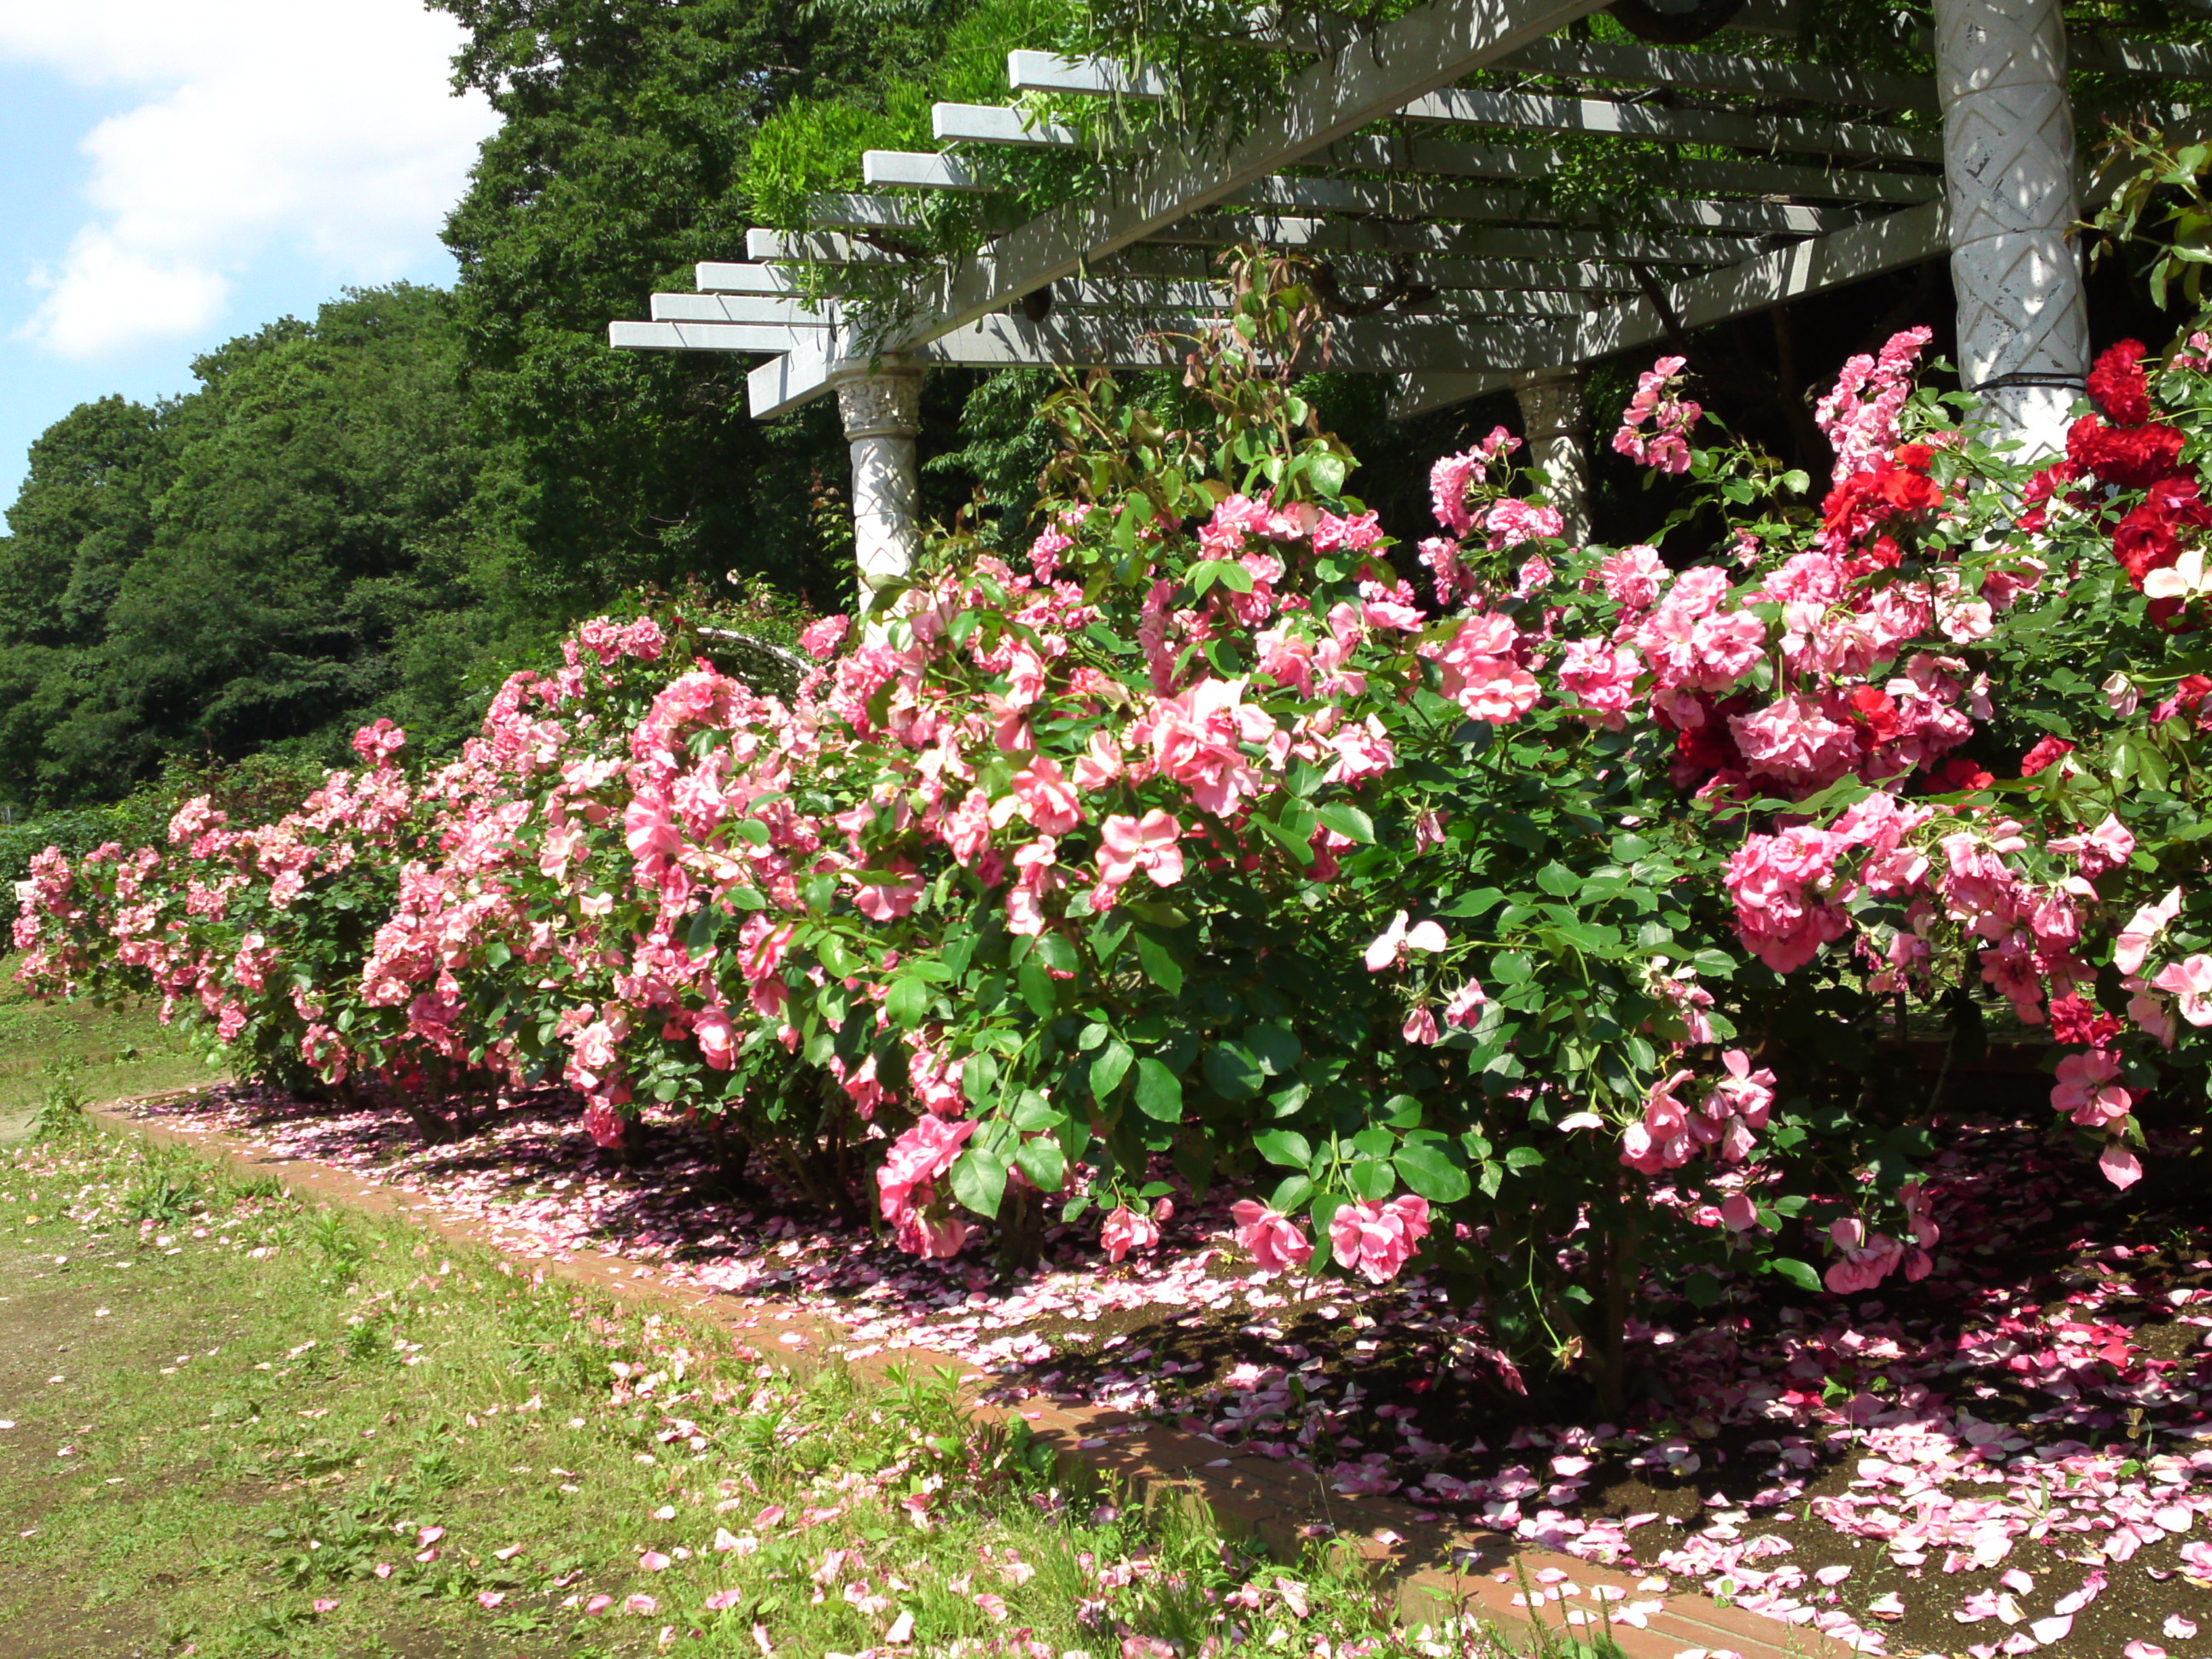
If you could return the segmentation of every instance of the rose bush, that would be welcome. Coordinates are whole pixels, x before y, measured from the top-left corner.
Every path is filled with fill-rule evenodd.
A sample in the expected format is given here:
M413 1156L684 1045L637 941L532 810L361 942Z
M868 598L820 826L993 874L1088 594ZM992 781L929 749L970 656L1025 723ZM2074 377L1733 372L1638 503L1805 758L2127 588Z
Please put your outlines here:
M1960 429L1958 409L1911 385L1924 330L1854 363L1817 412L1839 459L1827 494L1711 430L1667 358L1640 382L1614 447L1703 486L1731 527L1704 556L1565 545L1501 430L1434 469L1435 535L1401 545L1346 489L1353 463L1281 372L1316 322L1310 295L1279 269L1249 283L1233 326L1192 351L1179 423L1098 375L1053 405L1066 439L1024 569L953 533L870 615L807 630L815 667L790 700L763 696L714 665L712 643L672 615L586 623L553 676L515 676L459 760L410 777L389 729L362 733L365 761L278 823L237 830L188 805L162 848L42 858L15 936L42 990L149 986L254 1060L398 1095L434 1129L495 1087L573 1086L600 1142L619 1146L649 1103L679 1110L820 1203L878 1220L909 1251L955 1255L988 1224L1018 1261L1046 1219L1097 1210L1113 1258L1153 1247L1170 1182L1238 1188L1237 1235L1261 1269L1394 1276L1415 1259L1489 1303L1506 1387L1530 1356L1579 1357L1613 1400L1638 1273L1656 1266L1710 1299L1728 1266L1855 1291L1937 1261L1916 1162L1929 1133L1909 1005L1969 1021L1991 999L2068 1046L2052 1099L2115 1180L2132 1178L2137 1101L2201 1064L2194 1032L2212 1024L2212 899L2205 896L2196 762L2209 692L2201 473L2212 402L2201 345L2147 376L2126 350L2105 360L2067 459L2030 474Z

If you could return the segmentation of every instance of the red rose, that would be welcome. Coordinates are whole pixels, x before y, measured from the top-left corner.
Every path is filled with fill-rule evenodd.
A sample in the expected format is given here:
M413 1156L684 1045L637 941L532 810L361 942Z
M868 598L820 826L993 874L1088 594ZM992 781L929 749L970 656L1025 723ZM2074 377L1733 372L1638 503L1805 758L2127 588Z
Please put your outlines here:
M2146 377L2142 364L2147 351L2139 341L2125 338L2099 356L2087 380L2087 392L2111 422L2121 428L2140 427L2149 420L2150 409Z
M1850 695L1850 704L1867 730L1878 743L1894 740L1899 731L1895 702L1886 690L1869 685L1863 685L1854 689Z
M2179 556L2183 528L2212 528L2212 506L2202 499L2197 482L2187 477L2167 477L2151 484L2144 501L2122 518L2112 532L2114 554L2139 590L2149 571L2171 566Z
M1993 776L1972 760L1954 757L1946 760L1929 775L1933 793L1944 793L1984 788L1994 781Z
M2074 991L2051 1000L2050 1010L2052 1035L2061 1042L2099 1046L2120 1032L2122 1023L2118 1018L2104 1013Z
M2023 778L2037 775L2074 750L2074 744L2053 736L2046 736L2032 747L2022 758L2021 764L2021 775Z
M2105 426L2091 416L2082 416L2069 431L2067 444L2069 459L2107 483L2127 488L2143 488L2173 475L2185 440L2181 431L2161 423L2121 428Z

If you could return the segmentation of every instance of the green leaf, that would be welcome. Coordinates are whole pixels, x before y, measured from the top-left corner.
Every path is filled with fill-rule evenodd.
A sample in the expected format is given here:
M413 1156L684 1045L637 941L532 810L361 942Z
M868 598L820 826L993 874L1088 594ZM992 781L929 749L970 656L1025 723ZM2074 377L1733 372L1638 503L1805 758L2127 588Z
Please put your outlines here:
M1073 944L1064 936L1057 933L1046 933L1037 937L1033 954L1044 966L1057 972L1073 973L1079 969L1079 958Z
M1766 1271L1778 1274L1799 1288L1810 1292L1817 1292L1823 1287L1815 1269L1805 1262L1792 1258L1777 1257L1768 1261L1765 1265Z
M1340 495L1350 467L1345 458L1332 452L1313 453L1309 462L1309 472L1316 490L1322 495L1333 498Z
M1269 1129L1260 1132L1254 1139L1254 1146L1268 1163L1303 1170L1310 1168L1314 1159L1310 1145L1304 1136L1294 1131L1281 1129Z
M739 818L731 822L730 828L733 836L754 846L765 847L770 843L771 833L767 824L757 819L750 818Z
M972 1104L980 1109L988 1109L995 1100L998 1068L996 1060L988 1054L978 1052L966 1055L962 1070L963 1093Z
M1229 560L1205 560L1194 564L1190 568L1189 578L1194 597L1202 597L1215 583L1240 594L1252 592L1252 577L1241 563Z
M1334 802L1316 808L1316 817L1322 825L1352 842L1363 844L1372 844L1375 839L1374 825L1369 815L1358 807L1344 802Z
M720 902L734 909L757 911L768 908L768 900L757 890L749 885L737 885L726 890L720 896Z
M1539 1166L1545 1161L1541 1152L1531 1146L1520 1146L1509 1148L1504 1154L1504 1163L1509 1169L1518 1172Z
M1434 1203L1451 1204L1468 1197L1472 1187L1467 1172L1450 1160L1441 1147L1429 1142L1400 1146L1392 1159L1401 1178L1412 1192Z
M992 1152L971 1146L952 1166L950 1182L954 1197L965 1207L988 1218L996 1218L1008 1175L1006 1164Z
M1303 1174L1292 1174L1284 1179L1269 1200L1269 1206L1285 1215L1292 1214L1310 1200L1316 1189L1312 1179Z
M1012 1117L1015 1129L1025 1133L1042 1133L1057 1127L1065 1119L1065 1115L1054 1107L1042 1091L1033 1089L1022 1091Z
M1132 1064L1133 1054L1128 1045L1118 1038L1111 1038L1092 1060L1090 1070L1090 1085L1094 1097L1102 1103L1118 1087Z
M1243 1034L1244 1043L1256 1056L1262 1070L1270 1076L1287 1075L1296 1066L1303 1051L1298 1038L1287 1024L1279 1022L1249 1024Z
M1360 1158L1351 1164L1346 1170L1346 1182L1359 1196L1370 1201L1381 1201L1391 1196L1397 1184L1397 1175L1389 1161L1377 1158Z
M1179 1122L1182 1114L1183 1097L1182 1085L1175 1074L1159 1060L1148 1056L1138 1061L1134 1097L1139 1109L1150 1118L1166 1122Z
M1239 1043L1221 1043L1207 1050L1203 1064L1205 1077L1216 1091L1229 1100L1242 1101L1255 1098L1261 1092L1267 1077L1257 1057Z
M894 980L886 995L886 1010L890 1019L902 1028L911 1028L922 1023L928 1015L932 1000L932 990L927 982L910 972Z
M1538 886L1556 897L1568 897L1577 894L1583 885L1583 878L1560 863L1553 861L1540 868L1535 873L1534 879Z
M1435 913L1441 917L1468 919L1479 918L1504 899L1504 892L1493 886L1485 886L1463 894Z
M1024 1001L1041 1020L1053 1018L1056 1006L1054 982L1042 963L1034 956L1023 962L1017 973L1017 981Z
M711 951L719 929L722 913L712 904L706 904L696 914L685 931L685 940L689 956L695 961Z
M1016 1162L1030 1180L1042 1191L1048 1194L1058 1192L1065 1183L1066 1174L1066 1159L1059 1144L1048 1136L1040 1135L1024 1141L1017 1154Z
M1136 949L1140 963L1146 975L1171 997L1179 996L1182 988L1184 977L1182 967L1169 947L1146 930L1135 934Z

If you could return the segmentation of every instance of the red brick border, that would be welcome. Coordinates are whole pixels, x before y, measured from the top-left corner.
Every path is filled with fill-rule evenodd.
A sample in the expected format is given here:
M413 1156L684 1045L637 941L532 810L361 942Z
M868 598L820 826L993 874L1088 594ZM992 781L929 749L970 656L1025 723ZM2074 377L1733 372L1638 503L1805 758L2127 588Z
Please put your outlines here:
M1411 1507L1391 1498L1344 1498L1316 1474L1115 1411L1037 1395L1010 1408L977 1403L969 1409L981 1421L1018 1418L1066 1464L1107 1475L1146 1494L1202 1502L1222 1526L1257 1537L1280 1555L1293 1555L1306 1536L1300 1525L1325 1520L1368 1559L1395 1572L1401 1614L1414 1624L1465 1612L1494 1622L1504 1634L1528 1633L1530 1613L1513 1601L1544 1568L1561 1569L1583 1589L1580 1597L1548 1604L1544 1622L1558 1632L1562 1607L1595 1608L1595 1597L1645 1601L1631 1576L1490 1533L1466 1533L1419 1519ZM190 1091L172 1091L87 1109L94 1122L157 1145L185 1146L255 1178L275 1178L298 1198L396 1218L455 1243L499 1250L489 1231L442 1215L433 1204L312 1161L275 1156L227 1135L148 1122L120 1109ZM739 1310L719 1293L663 1284L582 1253L571 1260L532 1261L533 1269L628 1298L649 1297L720 1326L764 1360L800 1373L819 1368L847 1334L797 1307ZM1673 1659L1685 1650L1717 1650L1749 1659L1844 1659L1851 1650L1825 1634L1718 1605L1700 1595L1668 1595L1644 1629L1614 1624L1609 1632L1626 1659ZM957 1357L923 1348L886 1350L850 1364L873 1376L896 1367L951 1370L968 1382L988 1375Z

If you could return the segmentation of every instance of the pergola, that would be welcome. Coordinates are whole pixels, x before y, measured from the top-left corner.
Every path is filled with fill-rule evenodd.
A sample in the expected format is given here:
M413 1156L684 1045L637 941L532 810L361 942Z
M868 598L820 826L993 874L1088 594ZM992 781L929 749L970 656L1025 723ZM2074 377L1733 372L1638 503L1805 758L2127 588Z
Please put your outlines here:
M867 587L907 571L918 540L916 451L921 370L927 366L1148 366L1176 360L1173 342L1229 303L1210 262L1219 246L1250 241L1324 258L1346 313L1330 328L1328 366L1392 375L1395 412L1409 416L1510 386L1519 394L1531 449L1573 532L1587 532L1583 366L1699 327L1949 253L1964 383L1984 397L1996 432L2037 454L2057 449L2088 363L2080 258L2066 234L2081 210L2068 64L2186 86L2212 84L2212 51L2104 34L2069 42L2060 0L1936 0L1929 77L1818 66L1771 55L1807 0L1629 0L1647 15L1724 18L1730 32L1690 49L1561 36L1601 0L1436 0L1389 24L1272 41L1315 58L1277 107L1230 143L1193 142L1128 160L1098 193L1005 229L962 259L920 257L901 246L924 192L988 192L976 153L994 146L1076 147L1078 134L1018 106L936 105L937 153L868 152L863 193L815 198L804 233L750 232L745 262L700 264L695 293L653 295L649 321L612 324L616 348L767 355L748 380L751 413L767 418L835 390L851 446L859 565ZM1560 164L1552 140L1573 133L1680 146L1632 223L1596 220L1527 186ZM1011 92L1145 99L1164 94L1158 76L1114 63L1016 51L1008 63ZM870 323L809 292L808 267L893 267L907 297L895 321Z

